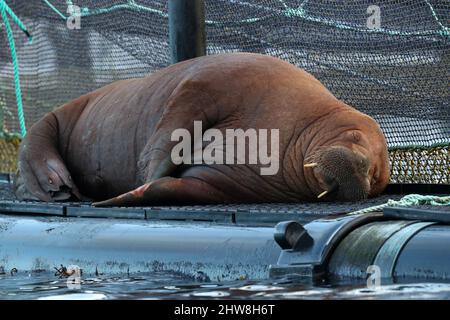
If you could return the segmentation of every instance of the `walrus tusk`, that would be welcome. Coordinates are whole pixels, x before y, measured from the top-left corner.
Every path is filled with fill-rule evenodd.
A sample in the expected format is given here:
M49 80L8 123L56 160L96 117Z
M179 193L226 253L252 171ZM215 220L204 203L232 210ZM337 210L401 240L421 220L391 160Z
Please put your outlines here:
M311 167L312 168L316 167L318 164L314 162L315 163L310 163L304 164L304 167L307 168Z
M317 196L317 198L320 198L326 195L328 192L326 189L325 191L324 191Z

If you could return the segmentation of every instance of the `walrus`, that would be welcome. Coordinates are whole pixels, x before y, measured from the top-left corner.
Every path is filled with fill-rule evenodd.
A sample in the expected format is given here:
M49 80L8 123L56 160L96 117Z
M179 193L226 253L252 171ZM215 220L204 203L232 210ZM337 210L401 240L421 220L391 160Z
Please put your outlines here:
M165 204L192 204L333 201L356 201L382 193L389 180L389 168L386 140L376 121L339 100L312 75L283 60L265 55L246 53L229 53L199 57L169 66L146 77L117 81L82 96L63 105L48 113L31 127L20 147L15 192L18 198L48 201L65 200L72 198L94 201L93 206L123 206ZM175 164L171 157L171 151L178 142L170 139L174 130L182 128L193 134L195 121L201 122L203 131L213 128L223 133L230 128L279 129L279 171L274 175L260 175L261 164Z

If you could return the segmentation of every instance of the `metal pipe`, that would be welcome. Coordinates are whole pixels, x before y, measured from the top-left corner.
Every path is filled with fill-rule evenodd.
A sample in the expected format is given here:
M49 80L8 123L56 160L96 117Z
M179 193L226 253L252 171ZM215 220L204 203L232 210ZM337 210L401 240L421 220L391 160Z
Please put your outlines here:
M166 271L176 272L195 278L209 279L215 281L244 279L265 279L269 277L269 265L276 263L280 250L273 240L273 227L241 227L202 222L171 222L117 219L72 218L66 217L16 217L0 215L0 267L7 271L15 268L21 271L53 271L53 267L76 265L83 270L83 274L93 274L97 271L106 274L134 274L143 272Z
M170 0L168 5L169 19L169 38L172 63L175 63L196 57L206 55L205 18L205 9L204 0Z
M422 230L409 240L402 250L396 262L395 268L393 275L397 282L406 282L412 279L417 279L437 281L444 281L448 282L450 279L450 225L433 225Z
M271 266L270 275L274 277L295 275L321 283L325 278L332 282L349 280L353 283L361 281L365 282L369 275L383 279L383 283L400 283L425 280L450 282L450 227L447 217L440 212L430 211L423 212L424 221L416 220L419 215L415 211L402 214L403 220L392 220L381 213L337 216L315 220L303 226L296 225L293 221L280 222L276 227L275 238L282 250L276 266ZM297 243L293 247L292 242Z
M368 276L367 268L372 265L377 266L380 271L380 277L385 281L399 283L428 280L433 281L450 281L450 225L438 225L434 222L406 221L399 221L392 221L376 222L362 226L351 233L341 242L333 254L328 267L330 274L333 278L342 278L364 279Z

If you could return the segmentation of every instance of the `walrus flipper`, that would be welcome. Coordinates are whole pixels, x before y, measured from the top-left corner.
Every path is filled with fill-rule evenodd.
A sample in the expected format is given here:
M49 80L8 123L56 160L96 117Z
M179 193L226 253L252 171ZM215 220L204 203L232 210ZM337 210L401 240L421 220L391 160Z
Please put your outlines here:
M178 178L168 177L164 177L151 182L147 183L136 189L116 197L103 201L91 204L96 207L117 206L159 205L169 204L174 205L201 204L226 203L232 200L222 192L213 187L207 183L199 179L190 177Z
M14 188L17 198L21 200L40 200L47 201L66 200L73 195L82 200L82 197L74 183L60 155L57 147L58 143L58 122L54 113L50 112L43 118L33 125L22 143L19 155L18 171L14 183Z
M179 141L172 141L172 134L177 130L187 130L192 138L194 135L194 121L201 121L203 131L209 129L217 123L217 110L215 105L209 94L204 91L204 84L194 80L183 80L177 87L171 95L168 101L164 112L157 126L155 131L150 138L139 157L138 166L139 174L142 181L149 182L154 181L165 176L169 176L177 167L173 162L171 158L171 153L173 148Z

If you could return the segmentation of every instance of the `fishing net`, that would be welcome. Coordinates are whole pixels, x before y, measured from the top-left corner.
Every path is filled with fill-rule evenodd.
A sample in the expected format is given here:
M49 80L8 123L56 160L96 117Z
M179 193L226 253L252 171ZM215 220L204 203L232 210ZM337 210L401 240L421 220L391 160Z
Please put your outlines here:
M207 54L238 51L259 52L284 59L312 73L340 99L375 118L380 124L388 139L393 183L433 183L450 184L450 92L449 88L450 78L450 2L441 0L383 1L374 7L372 0L339 1L249 0L206 0ZM133 0L100 0L50 1L5 0L11 9L24 24L32 36L32 42L10 18L10 23L15 45L22 94L24 121L28 127L46 112L71 99L116 80L145 75L170 64L168 37L168 18L167 1ZM15 154L20 128L20 118L17 107L14 67L5 23L0 25L0 138L1 171L13 171L16 162L3 160ZM68 12L69 5L76 5L80 16L79 21L77 11ZM77 20L81 24L79 29L73 27Z

